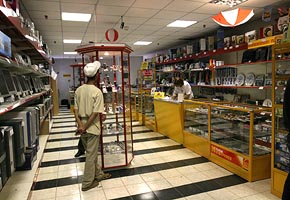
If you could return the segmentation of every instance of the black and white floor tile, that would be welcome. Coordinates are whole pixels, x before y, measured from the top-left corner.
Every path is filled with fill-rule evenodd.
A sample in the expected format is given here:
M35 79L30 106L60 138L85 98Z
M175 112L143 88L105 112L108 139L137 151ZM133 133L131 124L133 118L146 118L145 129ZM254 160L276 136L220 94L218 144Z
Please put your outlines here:
M98 187L85 192L81 192L81 181L83 173L85 157L74 158L74 155L77 151L78 138L74 135L75 124L73 115L66 110L62 110L58 116L54 117L52 129L47 141L39 167L35 172L33 184L27 200L105 200L109 199L128 200L168 200L173 199L188 200L279 200L270 193L270 179L250 183L237 176L182 146L174 141L158 133L139 125L138 122L133 122L134 148L134 158L130 166L125 168L109 171L112 175L111 179L102 181Z

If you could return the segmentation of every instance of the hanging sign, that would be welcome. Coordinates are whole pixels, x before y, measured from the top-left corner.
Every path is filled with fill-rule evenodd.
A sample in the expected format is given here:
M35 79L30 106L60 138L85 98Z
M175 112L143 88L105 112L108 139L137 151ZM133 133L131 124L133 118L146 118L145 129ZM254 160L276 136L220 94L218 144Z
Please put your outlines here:
M149 70L142 70L142 73L144 80L153 80L153 73L152 69L147 69Z
M148 69L149 63L146 61L145 61L141 63L141 68L140 66L141 70Z
M114 42L118 40L118 35L119 37L118 31L116 29L110 28L112 29L108 29L105 34L106 40L110 42Z

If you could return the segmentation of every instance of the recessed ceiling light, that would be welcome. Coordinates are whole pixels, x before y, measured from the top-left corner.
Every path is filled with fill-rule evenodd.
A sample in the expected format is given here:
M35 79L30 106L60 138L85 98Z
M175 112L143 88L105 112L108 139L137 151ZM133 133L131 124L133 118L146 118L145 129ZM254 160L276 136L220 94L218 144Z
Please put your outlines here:
M133 44L135 45L148 45L152 43L153 42L145 41L138 41Z
M77 21L86 22L90 21L91 15L92 14L80 13L74 13L62 12L62 20L67 21Z
M181 20L177 20L167 25L167 27L180 27L184 28L192 25L198 22L196 21L189 21Z
M76 52L64 52L65 55L76 55L78 53Z
M77 44L81 43L81 40L65 39L64 38L63 43L71 43L76 44L77 42Z

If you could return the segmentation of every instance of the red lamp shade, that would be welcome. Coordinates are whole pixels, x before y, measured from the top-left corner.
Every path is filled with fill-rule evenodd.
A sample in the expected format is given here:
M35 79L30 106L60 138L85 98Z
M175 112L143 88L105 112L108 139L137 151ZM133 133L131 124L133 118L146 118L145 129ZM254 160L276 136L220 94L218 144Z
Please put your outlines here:
M238 8L233 10L221 12L217 15L212 17L213 20L220 25L226 27L232 27L240 25L247 22L254 14L253 9L251 10L247 10Z
M108 29L105 34L106 40L110 42L114 42L117 41L119 35L117 30L116 30L112 28L110 29Z

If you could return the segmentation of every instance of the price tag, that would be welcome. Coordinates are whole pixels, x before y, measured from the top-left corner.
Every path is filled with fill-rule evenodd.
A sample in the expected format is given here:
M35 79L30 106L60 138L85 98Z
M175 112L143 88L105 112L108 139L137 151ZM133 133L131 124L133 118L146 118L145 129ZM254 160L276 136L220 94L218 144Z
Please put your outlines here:
M260 87L257 89L263 90L264 88L265 87Z

